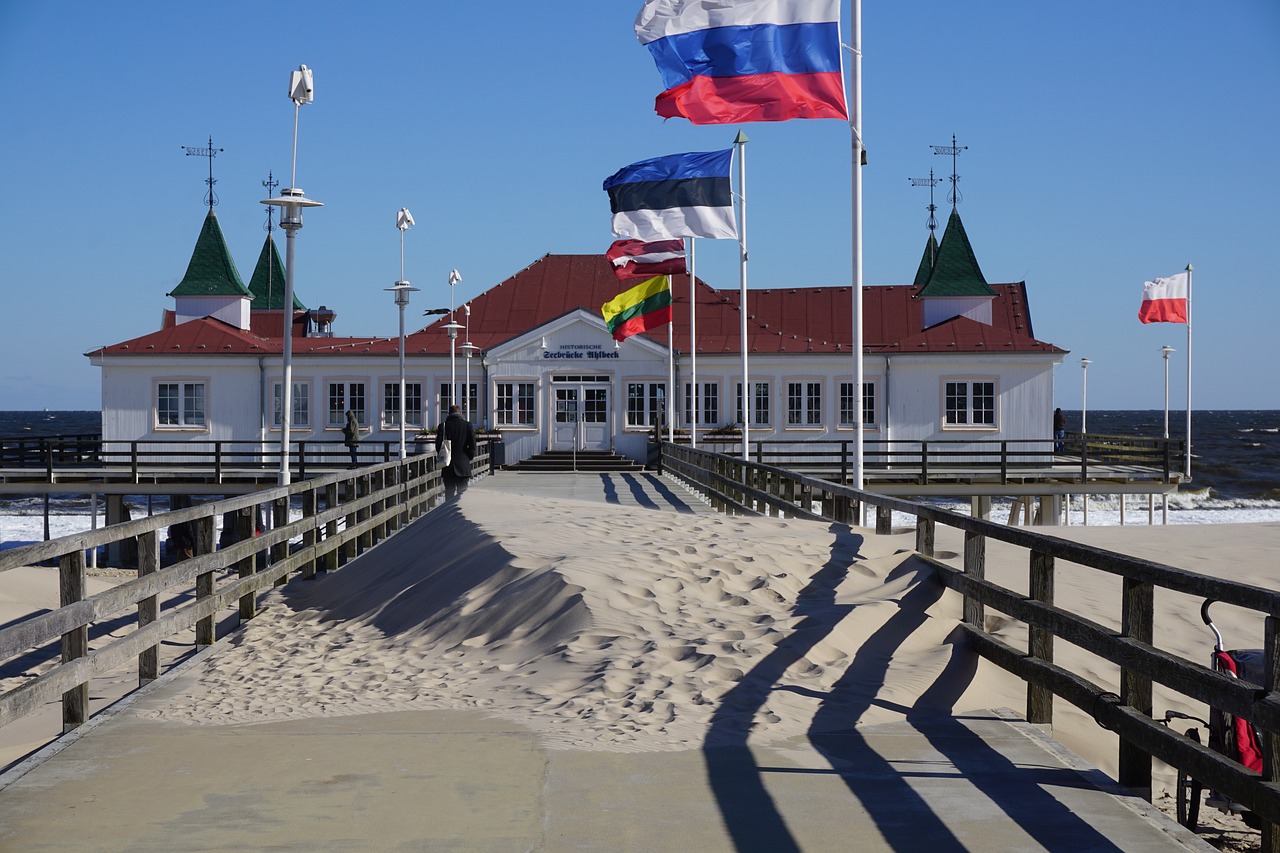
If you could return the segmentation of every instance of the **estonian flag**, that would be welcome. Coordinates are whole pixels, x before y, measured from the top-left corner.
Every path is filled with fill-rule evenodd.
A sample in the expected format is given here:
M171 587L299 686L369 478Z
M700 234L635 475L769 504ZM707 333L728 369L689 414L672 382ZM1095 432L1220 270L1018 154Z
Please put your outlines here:
M620 280L647 279L657 275L672 275L687 273L685 246L683 239L668 240L649 243L628 239L614 242L606 252L606 257L610 262L615 276Z
M685 117L696 125L826 118L847 119L839 32L840 0L646 0L635 22L636 36L651 52L666 88L655 100L655 112L664 117Z
M719 239L737 239L737 231L729 177L733 148L720 151L669 155L638 162L624 167L604 181L603 189L609 194L612 214L612 231L616 236L649 242L687 237Z
M670 279L666 276L656 276L622 293L602 306L602 314L608 328L615 340L622 341L630 336L672 322Z

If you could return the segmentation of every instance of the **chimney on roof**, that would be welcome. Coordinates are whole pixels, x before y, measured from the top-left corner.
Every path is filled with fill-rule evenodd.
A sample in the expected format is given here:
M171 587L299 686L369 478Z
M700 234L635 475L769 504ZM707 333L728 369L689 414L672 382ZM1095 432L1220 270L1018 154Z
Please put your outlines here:
M316 337L333 337L332 325L336 317L336 313L322 304L318 309L312 309L307 312L308 319L315 324L316 332Z

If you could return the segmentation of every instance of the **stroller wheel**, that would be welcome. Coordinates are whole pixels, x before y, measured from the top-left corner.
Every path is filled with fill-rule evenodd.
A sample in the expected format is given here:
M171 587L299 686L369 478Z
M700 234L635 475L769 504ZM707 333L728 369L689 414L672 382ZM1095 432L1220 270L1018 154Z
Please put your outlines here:
M1177 775L1176 800L1176 815L1178 823L1193 831L1197 831L1198 821L1198 816L1203 788L1201 783L1183 771L1179 771ZM1200 742L1199 731L1195 729L1188 729L1186 735L1198 743Z

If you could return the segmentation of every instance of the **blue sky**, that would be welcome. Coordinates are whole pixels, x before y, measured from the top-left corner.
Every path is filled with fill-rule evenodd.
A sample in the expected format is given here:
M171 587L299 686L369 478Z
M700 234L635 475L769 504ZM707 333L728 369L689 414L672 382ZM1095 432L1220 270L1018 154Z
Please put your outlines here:
M602 180L624 164L662 154L728 147L739 128L691 125L652 114L658 74L631 30L639 0L552 4L497 0L491 3L58 3L0 0L0 158L4 189L0 210L6 329L0 340L0 409L99 407L98 375L83 352L155 330L185 269L203 218L207 162L182 151L214 137L219 221L246 282L264 239L263 181L270 169L288 185L294 111L286 93L289 72L303 62L315 70L316 101L300 111L297 184L326 207L308 213L297 243L297 292L306 304L336 309L338 334L394 336L399 321L387 288L400 274L395 211L409 206L418 224L406 237L406 277L421 291L410 310L449 305L448 270L460 269L459 304L549 253L602 252L612 240ZM1280 408L1280 338L1272 329L1280 310L1269 163L1280 140L1280 5L1271 0L1125 0L1054 4L988 0L866 1L863 12L865 283L910 283L925 243L928 192L908 179L950 172L951 162L929 148L959 139L960 213L988 281L1028 281L1035 336L1072 351L1056 377L1056 403L1071 410L1081 404L1080 357L1089 357L1089 408L1161 408L1163 343L1180 350L1171 363L1172 408L1185 406L1185 327L1137 323L1142 281L1194 265L1195 408ZM849 127L838 120L745 125L751 286L846 285L850 279ZM736 250L727 241L700 243L699 276L718 287L737 287ZM941 187L939 221L949 212Z

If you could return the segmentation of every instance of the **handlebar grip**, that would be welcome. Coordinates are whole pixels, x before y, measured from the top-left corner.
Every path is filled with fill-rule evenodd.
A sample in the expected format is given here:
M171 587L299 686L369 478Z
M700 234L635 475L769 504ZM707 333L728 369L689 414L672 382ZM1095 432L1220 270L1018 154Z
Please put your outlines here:
M1208 611L1211 604L1215 603L1216 600L1212 599L1206 599L1201 606L1200 613L1202 621L1207 625L1212 625L1212 623Z

